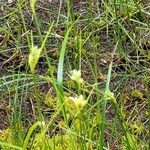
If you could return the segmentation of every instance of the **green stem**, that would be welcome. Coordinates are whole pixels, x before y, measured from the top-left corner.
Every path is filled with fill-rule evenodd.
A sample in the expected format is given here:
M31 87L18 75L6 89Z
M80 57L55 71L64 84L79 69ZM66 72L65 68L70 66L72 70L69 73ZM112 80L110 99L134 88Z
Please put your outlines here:
M27 150L27 146L29 142L31 136L33 132L38 126L42 127L42 122L38 122L40 121L37 122L31 126L24 141L23 145L22 150Z

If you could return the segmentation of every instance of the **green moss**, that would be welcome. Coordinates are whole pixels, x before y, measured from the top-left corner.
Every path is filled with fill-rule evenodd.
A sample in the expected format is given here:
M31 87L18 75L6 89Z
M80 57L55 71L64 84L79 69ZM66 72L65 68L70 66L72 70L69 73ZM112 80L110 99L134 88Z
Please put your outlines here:
M140 90L136 89L135 89L131 91L131 96L136 99L143 100L143 94Z
M8 128L4 130L1 130L0 133L0 141L5 142L11 144L13 143L12 132L13 131L9 128ZM14 149L7 146L3 146L1 145L0 147L4 150L12 150Z

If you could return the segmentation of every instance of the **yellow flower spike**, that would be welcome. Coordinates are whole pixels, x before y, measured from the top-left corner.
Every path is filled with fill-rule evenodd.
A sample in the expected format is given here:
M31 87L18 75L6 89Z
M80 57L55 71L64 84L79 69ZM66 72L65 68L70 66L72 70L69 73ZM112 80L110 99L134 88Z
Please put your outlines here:
M35 4L37 0L30 0L30 6L33 13L35 14Z
M42 50L37 48L39 47L35 46L32 46L30 50L30 52L28 62L32 73L34 74L36 65L37 64L40 57L41 51Z
M71 77L70 75L71 80L76 81L78 83L83 83L83 79L81 77L81 70L77 70L73 69L75 70L71 71Z

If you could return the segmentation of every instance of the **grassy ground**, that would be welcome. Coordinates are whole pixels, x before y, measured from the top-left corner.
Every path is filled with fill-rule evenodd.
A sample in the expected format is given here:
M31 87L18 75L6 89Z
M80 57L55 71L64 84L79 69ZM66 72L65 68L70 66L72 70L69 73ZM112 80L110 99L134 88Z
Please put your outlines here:
M101 149L116 150L149 150L150 140L150 79L150 28L149 24L150 16L150 2L145 0L86 0L37 0L19 0L6 2L2 0L0 3L0 148L4 150L16 149L50 150L74 150L78 149L85 150Z

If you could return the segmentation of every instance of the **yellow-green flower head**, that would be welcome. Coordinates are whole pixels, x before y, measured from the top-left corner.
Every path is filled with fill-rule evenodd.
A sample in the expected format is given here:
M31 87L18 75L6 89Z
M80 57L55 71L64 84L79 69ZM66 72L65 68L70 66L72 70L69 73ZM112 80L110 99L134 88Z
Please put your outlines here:
M114 102L115 104L116 102L116 100L113 92L111 92L108 90L109 91L105 91L104 97L106 100L110 100Z
M28 62L32 73L34 73L36 65L37 64L40 57L41 51L40 47L39 50L37 46L32 46L30 50L30 52Z
M30 0L30 6L33 13L35 13L35 5L37 1L38 0Z
M77 108L81 108L85 106L87 103L86 99L85 101L83 95L81 95L77 97L69 97L68 99L74 103L74 104Z
M47 124L43 121L40 121L42 122L39 122L39 126L45 127L44 126Z
M71 77L70 75L71 80L76 81L78 83L83 83L83 79L81 77L81 70L77 70L73 69L75 70L71 71Z

